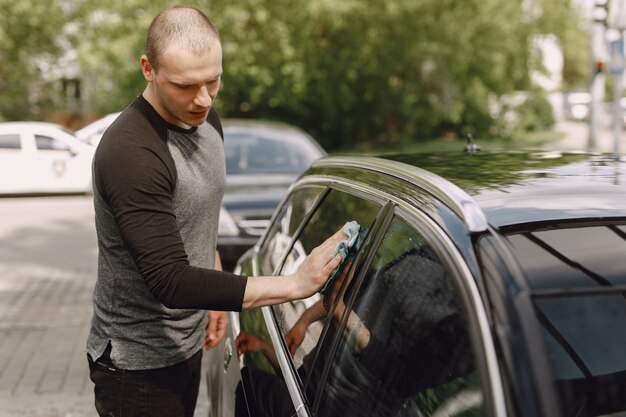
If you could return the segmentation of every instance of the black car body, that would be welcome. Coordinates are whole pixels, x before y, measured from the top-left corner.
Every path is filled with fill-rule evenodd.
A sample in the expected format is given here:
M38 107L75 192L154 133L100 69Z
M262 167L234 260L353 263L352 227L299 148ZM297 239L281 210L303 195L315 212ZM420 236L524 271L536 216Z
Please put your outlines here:
M226 118L223 122L227 179L218 234L218 247L222 261L226 269L231 269L242 254L256 243L267 227L272 214L293 181L309 167L312 161L326 154L313 138L300 129L287 124L276 122Z
M346 222L356 219L363 229L363 241L329 291L302 301L233 314L228 336L215 355L225 355L219 371L213 370L209 386L222 392L213 406L221 415L376 416L610 416L626 414L626 192L626 160L582 153L537 152L495 153L481 152L471 155L400 155L380 157L337 156L320 159L292 186L263 238L239 261L236 270L249 275L288 274L296 270L303 257ZM273 346L277 364L257 351L231 361L239 332L253 333ZM307 327L306 335L293 356L289 353L292 331L315 305L322 302L326 316Z

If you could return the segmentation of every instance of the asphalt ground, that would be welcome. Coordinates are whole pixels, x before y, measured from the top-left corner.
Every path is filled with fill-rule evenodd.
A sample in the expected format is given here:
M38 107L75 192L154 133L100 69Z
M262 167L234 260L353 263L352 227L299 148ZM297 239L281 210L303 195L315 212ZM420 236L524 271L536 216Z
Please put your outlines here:
M0 417L26 416L33 417L91 417L97 415L93 403L93 385L89 379L85 348L92 312L92 295L96 274L96 261L97 253L91 196L66 196L53 197L0 198ZM196 416L208 416L208 401L203 380Z

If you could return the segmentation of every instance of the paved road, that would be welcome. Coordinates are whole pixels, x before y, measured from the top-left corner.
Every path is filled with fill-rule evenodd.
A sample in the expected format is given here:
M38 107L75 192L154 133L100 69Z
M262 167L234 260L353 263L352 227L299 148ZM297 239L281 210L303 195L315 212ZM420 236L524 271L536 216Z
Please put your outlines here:
M91 198L83 196L58 197L0 198L0 417L26 416L31 417L92 417L96 415L93 405L93 387L88 377L85 350L85 343L92 311L91 300L96 271L96 242ZM207 416L206 388L202 387L196 416Z
M94 416L92 390L86 371L84 345L91 313L91 295L94 281L96 248L90 199L86 197L0 199L0 416Z

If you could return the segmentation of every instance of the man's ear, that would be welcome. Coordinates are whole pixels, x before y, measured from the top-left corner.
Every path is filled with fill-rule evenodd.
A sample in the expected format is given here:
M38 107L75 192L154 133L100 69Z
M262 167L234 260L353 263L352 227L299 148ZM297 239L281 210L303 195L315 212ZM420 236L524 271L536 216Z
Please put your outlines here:
M142 69L142 72L146 81L150 82L154 81L155 73L154 74L154 69L149 61L147 56L143 55L140 60L141 65Z

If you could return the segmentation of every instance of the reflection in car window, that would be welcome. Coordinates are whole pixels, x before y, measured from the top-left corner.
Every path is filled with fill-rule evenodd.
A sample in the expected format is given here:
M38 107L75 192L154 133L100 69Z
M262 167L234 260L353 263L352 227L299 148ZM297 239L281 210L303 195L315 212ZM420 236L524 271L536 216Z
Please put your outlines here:
M226 174L242 174L275 172L290 173L300 173L307 169L315 157L307 143L294 137L289 140L282 138L276 138L238 134L227 134L225 144Z
M341 416L479 416L485 415L480 380L476 371L466 323L458 295L443 264L425 239L396 216L387 232L358 289L353 282L347 283L347 290L333 315L339 344L336 353L327 366L328 374L323 383L317 413L320 417ZM356 289L355 300L351 307L348 301ZM321 352L330 352L329 347L325 347Z
M3 149L21 149L20 136L17 134L2 134L4 135L0 135L0 148Z
M278 370L277 359L267 330L263 322L260 309L240 312L241 333L238 339L238 348L243 343L250 343L263 346L258 352L245 354L241 385L245 390L245 396L240 389L236 393L237 409L236 415L245 415L243 405L248 404L246 409L251 416L291 416L295 414L285 382ZM329 236L335 233L349 220L355 220L367 228L371 226L381 206L364 201L353 196L332 189L324 198L318 210L312 217L291 250L282 272L286 274L296 269L307 254ZM261 266L262 271L271 271L289 248L293 236L311 208L325 189L318 187L307 187L295 191L280 209L277 219L263 244L261 259L273 258L270 265ZM279 327L283 336L292 328L301 313L318 300L319 294L310 299L287 303L274 308L275 313L279 318ZM307 334L297 354L296 367L300 366L304 353L308 353L315 344L322 328L321 323L313 323L307 330Z
M378 205L347 193L333 189L328 193L304 228L288 255L281 272L283 274L290 274L296 271L306 255L327 238L343 227L346 222L355 220L366 229L370 229L381 207ZM308 299L287 303L274 307L280 330L284 337L290 339L291 335L289 334L305 311L319 307L319 295L317 294ZM306 334L294 356L294 363L296 367L300 366L305 355L309 353L315 346L322 330L322 324L314 320L306 329ZM310 316L307 312L305 319Z
M70 147L66 144L60 141L50 137L39 135L35 135L35 138L37 149L42 150L52 150L65 151L70 150Z
M281 206L276 216L276 220L268 231L267 235L262 244L258 258L263 263L259 266L261 275L272 275L286 254L294 234L324 189L319 187L306 187L293 192L285 203Z
M235 416L255 416L291 416L296 414L276 358L273 345L260 308L245 310L240 313L241 331L236 340L237 350L241 351L252 350L244 353L242 361L241 380L235 392Z

